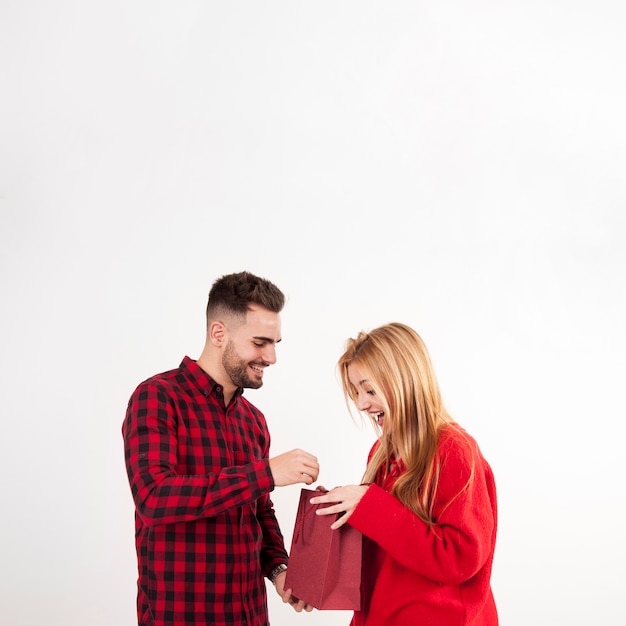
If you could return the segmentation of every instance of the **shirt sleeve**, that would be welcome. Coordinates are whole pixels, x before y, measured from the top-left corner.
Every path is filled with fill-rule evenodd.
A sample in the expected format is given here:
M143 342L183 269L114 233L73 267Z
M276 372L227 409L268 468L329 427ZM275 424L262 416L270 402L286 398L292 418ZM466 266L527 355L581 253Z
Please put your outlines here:
M122 430L123 434L126 466L132 493L138 514L147 526L190 521L196 519L215 516L228 510L255 501L275 487L267 458L234 467L225 467L215 474L207 475L180 475L176 473L177 457L177 440L175 408L162 387L154 383L144 383L138 388L130 399Z
M349 519L351 525L376 542L399 564L431 580L446 584L460 584L475 575L489 558L495 538L496 517L495 488L491 471L478 450L459 436L449 439L441 448L441 468L434 510L436 521L434 525L427 524L392 495L377 485L370 486Z
M288 555L284 546L284 539L277 520L271 499L269 494L265 494L260 498L257 513L257 517L261 526L263 534L260 563L264 574L268 578L272 569L278 565L288 563Z

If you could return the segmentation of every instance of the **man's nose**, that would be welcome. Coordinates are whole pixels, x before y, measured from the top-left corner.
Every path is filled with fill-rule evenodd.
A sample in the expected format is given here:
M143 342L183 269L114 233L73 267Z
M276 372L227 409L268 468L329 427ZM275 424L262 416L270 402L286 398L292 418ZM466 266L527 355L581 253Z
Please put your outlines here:
M276 349L274 345L268 345L264 351L262 357L264 361L270 364L274 364L277 360L276 353Z

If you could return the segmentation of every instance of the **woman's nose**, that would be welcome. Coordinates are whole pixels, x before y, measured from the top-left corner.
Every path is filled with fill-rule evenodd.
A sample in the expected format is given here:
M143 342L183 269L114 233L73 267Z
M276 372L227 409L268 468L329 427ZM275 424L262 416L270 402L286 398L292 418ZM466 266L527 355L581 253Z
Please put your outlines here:
M369 398L368 400L367 396L359 395L357 398L357 409L361 411L365 411L370 405Z

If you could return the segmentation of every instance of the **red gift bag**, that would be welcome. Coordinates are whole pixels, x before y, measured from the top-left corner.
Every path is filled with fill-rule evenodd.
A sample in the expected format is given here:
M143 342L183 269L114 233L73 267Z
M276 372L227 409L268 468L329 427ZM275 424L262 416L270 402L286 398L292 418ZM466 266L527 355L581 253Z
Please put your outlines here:
M314 510L328 505L312 505L309 501L314 495L320 495L319 491L302 489L294 529L285 584L285 590L291 588L294 596L319 610L360 610L361 604L360 591L362 551L362 534L347 524L333 531L330 526L340 515L317 516Z

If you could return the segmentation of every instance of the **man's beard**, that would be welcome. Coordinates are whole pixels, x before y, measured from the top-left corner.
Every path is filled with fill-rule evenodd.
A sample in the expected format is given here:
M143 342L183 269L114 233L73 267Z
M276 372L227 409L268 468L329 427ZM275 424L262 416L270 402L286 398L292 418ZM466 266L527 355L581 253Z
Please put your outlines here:
M233 342L229 340L222 357L222 364L226 372L237 387L257 389L263 385L262 379L251 379L248 373L248 363L242 360L237 353Z

